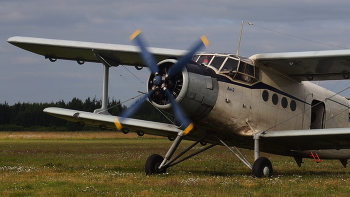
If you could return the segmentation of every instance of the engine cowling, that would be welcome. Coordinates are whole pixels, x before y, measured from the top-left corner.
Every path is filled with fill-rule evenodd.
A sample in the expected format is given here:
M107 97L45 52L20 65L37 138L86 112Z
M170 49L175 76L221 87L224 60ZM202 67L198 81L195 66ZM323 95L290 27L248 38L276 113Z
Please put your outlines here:
M214 106L218 96L218 83L214 71L209 68L194 63L192 64L187 64L183 70L175 76L170 78L167 75L169 68L178 61L174 59L168 59L158 62L159 72L155 74L151 74L148 80L148 85L147 89L149 90L153 89L154 93L149 98L153 105L154 105L160 109L171 111L171 104L167 96L163 90L165 88L171 92L175 99L192 120L196 121L201 119L208 115Z

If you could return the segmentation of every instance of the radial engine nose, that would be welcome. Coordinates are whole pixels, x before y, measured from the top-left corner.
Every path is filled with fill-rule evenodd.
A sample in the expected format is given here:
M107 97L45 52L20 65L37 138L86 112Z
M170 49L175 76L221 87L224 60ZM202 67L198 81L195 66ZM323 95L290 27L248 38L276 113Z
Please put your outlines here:
M218 83L216 78L211 75L205 67L192 64L187 64L185 68L179 73L173 77L169 78L167 74L170 67L178 61L174 59L169 59L162 61L158 64L159 72L154 74L151 74L148 80L148 90L153 90L154 92L149 98L153 105L161 109L167 110L171 111L171 105L168 96L161 90L168 89L175 99L192 120L200 120L209 114L216 102L218 95Z

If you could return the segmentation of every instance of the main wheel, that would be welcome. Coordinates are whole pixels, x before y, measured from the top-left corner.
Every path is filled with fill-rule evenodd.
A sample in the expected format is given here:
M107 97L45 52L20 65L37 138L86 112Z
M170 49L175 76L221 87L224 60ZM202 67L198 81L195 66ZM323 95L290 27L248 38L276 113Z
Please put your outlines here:
M265 177L271 177L273 172L272 165L269 159L268 159L264 157L260 157L254 162L252 170L254 176L258 178Z
M164 158L161 156L157 154L154 154L149 157L148 158L145 165L145 171L146 175L148 175L164 173L166 172L166 169L158 169L158 168L162 162Z

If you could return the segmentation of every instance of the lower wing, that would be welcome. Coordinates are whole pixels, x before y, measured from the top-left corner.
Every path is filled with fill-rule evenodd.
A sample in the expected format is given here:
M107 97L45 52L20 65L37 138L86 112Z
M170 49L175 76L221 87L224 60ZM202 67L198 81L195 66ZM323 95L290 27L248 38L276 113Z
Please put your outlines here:
M311 150L333 150L333 155L326 156L329 158L337 157L337 158L341 157L337 154L337 152L342 154L345 158L350 158L350 128L330 128L326 129L321 129L299 130L272 131L263 132L259 135L262 148L264 152L268 152L277 154L295 156L295 153L307 152Z
M122 131L125 133L130 132L135 132L144 134L148 134L160 136L169 137L176 136L181 130L176 127L175 125L156 122L127 118L122 118L115 116L110 115L98 114L87 112L75 110L52 107L44 109L44 112L56 117L67 120L73 122L81 123L83 125L85 124L93 126L97 126L103 129L109 128L110 129L117 129L116 125L116 121L120 121L120 123L123 127Z

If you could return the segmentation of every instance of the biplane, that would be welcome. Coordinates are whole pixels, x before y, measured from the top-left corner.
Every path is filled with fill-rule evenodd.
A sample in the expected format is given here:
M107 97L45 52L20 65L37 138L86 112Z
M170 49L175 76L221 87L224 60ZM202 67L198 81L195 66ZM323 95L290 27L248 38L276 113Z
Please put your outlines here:
M139 135L147 134L166 137L173 142L165 155L153 154L147 160L144 168L147 175L165 173L168 168L218 145L225 146L250 169L255 177L269 177L274 172L269 158L259 156L261 152L293 157L300 167L304 158L323 159L338 159L345 168L350 155L349 100L312 82L324 80L347 80L350 76L350 50L339 50L257 54L249 57L232 54L197 52L209 43L205 35L188 50L182 50L148 47L142 37L141 31L137 30L130 37L137 46L48 39L28 37L10 37L8 42L20 48L40 55L53 62L59 59L75 61L79 64L94 62L103 64L103 80L102 107L92 112L88 112L51 107L45 109L44 112L57 117L83 125L93 125L105 129L117 129L124 133L135 132ZM120 65L134 66L138 70L147 67L150 71L146 91L140 101L118 116L109 115L107 108L108 96L109 69ZM154 107L174 113L174 124L169 124L130 118L147 99ZM182 152L174 154L183 140L189 140L194 142ZM251 163L239 148L254 150L254 162ZM206 146L188 156L184 155L198 144Z

